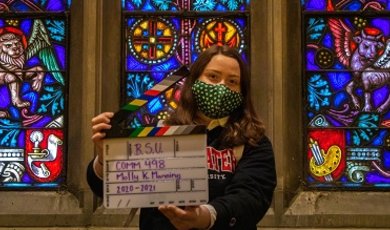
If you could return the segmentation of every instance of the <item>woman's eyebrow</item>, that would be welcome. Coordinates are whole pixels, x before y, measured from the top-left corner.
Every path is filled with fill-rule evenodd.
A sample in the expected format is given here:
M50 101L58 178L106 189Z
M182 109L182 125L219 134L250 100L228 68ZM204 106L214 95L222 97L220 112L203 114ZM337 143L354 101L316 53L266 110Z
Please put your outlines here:
M229 77L234 78L240 79L240 76L235 74L230 74Z
M210 72L221 73L221 71L213 69L205 69L205 72Z
M204 72L207 73L211 73L222 74L222 71L221 71L214 69L205 69ZM228 77L232 77L235 78L240 79L240 75L234 74L229 74Z

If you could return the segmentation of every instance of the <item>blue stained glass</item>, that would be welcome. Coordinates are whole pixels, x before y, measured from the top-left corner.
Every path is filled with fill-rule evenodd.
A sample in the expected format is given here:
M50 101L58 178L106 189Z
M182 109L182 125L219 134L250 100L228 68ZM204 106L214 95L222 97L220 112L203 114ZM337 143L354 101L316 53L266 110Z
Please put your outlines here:
M53 118L49 116L43 116L40 120L35 123L34 123L32 127L39 128L43 128L47 126L47 125L53 121Z
M319 74L315 74L310 77L309 82L307 87L308 95L308 100L310 107L311 108L317 110L315 111L319 111L322 107L326 107L330 105L329 99L331 95L331 93L329 90L329 82L328 82Z
M388 134L388 130L384 129L382 129L378 132L380 133L373 139L371 144L373 145L371 146L375 146L380 147L384 145L385 144L384 141L386 138ZM386 159L385 155L383 158Z
M132 56L128 55L130 56L127 56L127 70L132 70L137 71L146 70L150 67L146 64L144 64L140 62Z
M387 86L383 86L385 87L382 87L373 91L372 94L372 103L375 108L376 108L383 104L387 99L389 94L389 90Z
M350 82L352 78L351 74L349 73L342 72L338 72L336 73L329 73L327 74L332 90L337 91L342 90L345 88L346 84Z
M130 127L133 128L137 128L142 126L141 122L140 121L136 116L130 123Z
M218 1L210 0L206 1L202 0L193 0L192 6L192 10L197 11L223 11L221 12L228 11L245 11L249 5L249 1L237 0L228 0Z
M390 187L390 178L386 178L382 176L377 172L370 172L366 174L366 177L367 183L381 184L384 184L381 186ZM387 185L384 183L388 183Z
M146 4L145 2L144 8L141 10L146 11L153 11L157 10L149 3L151 2L147 2ZM171 11L176 11L175 8L172 8ZM134 10L137 10L135 7Z
M42 184L38 184L37 187L45 187L43 188L52 187L53 188L58 187L59 184L57 183L40 183Z
M24 1L18 0L12 1L4 0L0 0L0 7L6 11L17 12L59 12L68 11L70 8L71 4L71 0L22 0Z
M306 51L306 69L309 70L318 70L319 68L316 64L314 60L315 60L315 50L311 49L310 49Z
M322 43L324 47L329 48L329 49L333 47L333 40L330 34L328 33L323 37L323 41Z
M47 85L55 84L57 82L50 73L49 73L45 74L44 84L45 83Z
M26 188L34 186L34 187L41 188L54 188L58 187L59 183L41 183L39 184L35 182L31 182L33 183L6 183L2 184L2 186L12 188L20 188L24 187Z
M46 10L49 11L64 11L66 8L66 3L65 1L51 0L47 0Z
M160 97L157 97L151 101L147 104L147 108L148 108L150 114L154 115L158 112L163 108L163 105L161 101Z
M345 10L353 11L357 11L363 8L363 5L359 2L354 2L350 4L348 4L345 8Z
M215 1L210 1L194 0L193 6L193 10L198 11L212 11L214 9L218 10L219 9L215 7L218 6L220 7L220 5L217 5Z
M344 67L341 63L337 62L334 66L334 70L335 69L337 70L344 69Z
M344 176L343 176L340 178L340 182L345 183L349 182L348 181L346 177Z
M383 166L390 170L390 151L386 150L385 150L382 155L384 160L383 161Z
M33 183L34 182L31 177L27 174L23 174L25 175L22 177L22 181L24 181L26 183Z
M171 17L170 22L176 29L177 31L181 26L181 22L183 21L179 19L181 18L172 18Z
M348 103L349 97L346 92L338 92L340 93L336 93L333 97L333 104L335 108L342 108L347 101Z
M210 0L205 1L203 0L191 0L179 2L171 0L167 0L163 1L159 0L122 0L122 9L129 12L134 11L148 11L152 12L159 11L169 11L173 12L182 10L199 11L218 11L222 12L227 11L248 11L250 0L224 0L220 1Z
M20 88L22 94L27 94L30 90L31 92L31 85L25 82L24 82Z
M390 36L390 19L388 18L377 18L372 20L371 19L371 23L373 27L378 28L382 31L384 36L386 37Z
M325 10L326 8L326 1L324 0L302 0L301 4L303 4L306 10Z
M128 27L132 27L134 23L138 20L140 19L137 18L128 18L126 19L127 23L126 23Z
M10 98L9 93L8 86L3 85L1 86L0 87L0 96L1 94L0 101L0 110L2 110L6 108L7 108L10 103Z
M33 26L33 21L28 19L26 20L21 20L20 24L20 28L24 33L25 34L29 34L31 30L32 24Z
M38 93L36 92L31 91L31 89L29 88L29 91L21 97L23 98L23 99L31 102L31 104L29 108L31 114L36 114L37 112L39 97ZM28 84L28 87L30 87L30 86Z
M245 52L242 52L241 55L242 58L245 63L249 63L248 57Z
M218 4L215 8L216 11L227 11L226 7L220 4Z
M156 82L160 82L161 81L166 77L169 72L168 73L169 68L167 69L168 68L163 68L161 69L167 71L165 72L158 72L160 71L154 72L153 77L156 81ZM177 67L178 66L174 67L177 68Z
M301 4L303 9L307 11L358 11L368 9L370 8L374 10L390 10L390 1L386 0L374 0L370 1L352 0L341 1L337 0L330 0L332 1L324 0L301 0ZM328 2L331 2L331 5L328 5Z
M55 85L51 85L43 87L43 96L39 98L40 104L40 106L37 112L39 114L48 114L54 117L55 117L62 114L64 109L64 97L62 88Z
M307 114L307 115L309 119L309 120L313 118L315 115L314 113L309 111Z
M26 61L26 65L24 66L28 67L32 67L40 64L40 61L38 57L36 56L34 57L33 57Z
M179 67L181 64L177 58L176 56L173 56L166 61L155 65L149 65L141 62L137 60L134 56L130 55L128 55L126 60L127 64L126 67L127 71L157 71L161 72L162 71L166 71L168 72ZM145 50L149 49L146 46Z
M390 120L390 113L385 113L384 115L383 113L382 119L385 120Z
M53 45L53 47L55 51L57 60L58 60L58 64L60 65L60 69L63 70L65 70L66 66L66 50L64 46L58 45Z
M8 111L10 117L12 117L12 119L19 121L22 119L21 114L19 110L19 109L12 105L10 105L7 111Z
M14 10L15 9L14 11L22 12L25 11L30 11L30 8L26 5L20 2L16 2L13 6Z
M169 73L169 71L163 72L157 70L155 71L141 73L143 72L135 73L137 72L128 73L127 76L128 76L126 82L126 101L129 101L135 98L138 98L142 96L145 91L151 88L157 83L163 80Z
M18 147L18 143L17 140L21 130L20 127L21 126L20 122L14 122L9 120L1 119L0 122L1 127L0 130L0 145L6 147L14 148Z
M31 186L30 184L26 183L3 183L5 184L0 184L4 187L15 188L19 188L26 187L26 188Z
M240 28L246 28L247 24L247 20L243 18L235 18L237 19L233 21L238 24Z
M312 40L314 42L318 41L321 37L322 33L323 32L325 27L325 23L324 19L320 18L310 18L307 23L307 33L308 39Z
M143 93L147 90L151 88L155 85L154 79L150 76L148 74L136 73L128 73L127 78L126 87L127 97L132 99L141 97Z
M122 0L122 9L129 11L141 10L142 11L177 11L179 10L175 3L176 3L176 1L170 0L161 1L157 0Z
M49 32L52 39L58 42L63 42L65 38L65 26L64 28L65 23L64 21L58 20L45 20L46 24L48 32Z

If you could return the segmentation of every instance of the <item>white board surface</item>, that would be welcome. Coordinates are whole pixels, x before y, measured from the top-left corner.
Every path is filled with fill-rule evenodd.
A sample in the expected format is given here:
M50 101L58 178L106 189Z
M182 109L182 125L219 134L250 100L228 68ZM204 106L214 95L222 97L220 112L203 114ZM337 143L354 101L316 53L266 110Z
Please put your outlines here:
M105 208L126 208L157 207L161 205L171 204L179 206L194 205L204 204L208 202L208 182L206 148L206 134L191 134L189 135L125 138L109 138L104 140L103 145L104 150L103 163L104 178L103 203Z

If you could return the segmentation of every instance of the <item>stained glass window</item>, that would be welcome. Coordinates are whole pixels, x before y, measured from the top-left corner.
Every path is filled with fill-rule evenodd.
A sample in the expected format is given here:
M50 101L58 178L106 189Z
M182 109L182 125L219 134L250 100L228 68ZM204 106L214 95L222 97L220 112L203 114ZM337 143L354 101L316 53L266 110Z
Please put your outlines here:
M309 187L368 189L379 188L386 189L390 188L390 69L390 19L389 15L390 1L386 0L365 1L355 0L308 0L302 1L304 33L304 67L305 111L306 141L307 150L306 159L306 182Z
M0 189L57 188L65 182L65 160L66 132L65 128L68 75L68 19L70 0L0 0L0 143Z
M245 61L249 62L248 58L249 52L249 0L206 1L200 0L167 1L145 0L122 0L122 5L124 40L123 44L124 62L124 69L122 81L122 101L126 107L137 107L127 120L127 125L133 128L141 126L154 125L160 120L165 119L169 111L175 109L180 95L180 91L183 80L163 92L145 96L145 92L158 84L163 84L168 75L182 66L189 66L205 48L215 44L225 44L238 49Z

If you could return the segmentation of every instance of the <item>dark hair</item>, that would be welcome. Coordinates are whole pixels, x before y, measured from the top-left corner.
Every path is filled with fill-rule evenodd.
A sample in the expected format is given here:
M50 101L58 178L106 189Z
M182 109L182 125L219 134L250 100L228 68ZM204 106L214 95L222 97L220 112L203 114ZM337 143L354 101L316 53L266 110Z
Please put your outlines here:
M242 105L230 114L229 119L225 127L226 128L223 134L220 138L222 143L227 147L231 147L248 143L254 146L264 134L264 125L259 119L254 109L251 97L250 86L250 78L247 66L242 59L239 53L236 49L225 46L220 46L214 45L200 54L197 59L192 65L190 69L190 73L187 77L181 92L180 100L177 108L164 123L167 125L181 125L196 124L197 106L191 87L203 72L205 68L212 58L213 57L218 54L233 58L239 63L241 76L240 85L241 93L244 99Z

